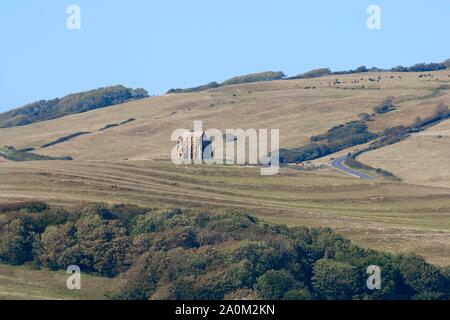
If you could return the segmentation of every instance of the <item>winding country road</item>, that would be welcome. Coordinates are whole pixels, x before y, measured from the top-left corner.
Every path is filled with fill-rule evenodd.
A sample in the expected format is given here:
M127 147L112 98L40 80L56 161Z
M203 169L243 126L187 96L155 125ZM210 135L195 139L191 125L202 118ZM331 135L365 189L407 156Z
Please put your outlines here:
M361 178L359 179L366 180L374 180L374 178L366 174L359 172L348 167L344 164L348 157L349 156L343 156L333 160L330 164L331 167L337 170L345 173L354 177Z

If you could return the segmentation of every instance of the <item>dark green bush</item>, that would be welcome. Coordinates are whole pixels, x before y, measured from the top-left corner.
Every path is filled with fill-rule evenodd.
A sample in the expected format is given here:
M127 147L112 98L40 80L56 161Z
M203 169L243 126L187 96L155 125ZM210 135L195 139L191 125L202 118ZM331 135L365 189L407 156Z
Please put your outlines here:
M263 275L258 278L256 282L255 287L256 291L261 298L268 300L279 300L283 298L287 292L293 289L296 285L294 277L288 272L284 270L269 270Z

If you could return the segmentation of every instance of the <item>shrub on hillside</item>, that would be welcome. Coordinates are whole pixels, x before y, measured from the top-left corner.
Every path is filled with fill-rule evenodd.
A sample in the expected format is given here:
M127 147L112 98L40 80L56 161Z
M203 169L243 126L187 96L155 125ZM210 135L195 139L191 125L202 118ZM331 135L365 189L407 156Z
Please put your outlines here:
M220 87L220 85L216 82L210 82L208 84L190 88L182 89L170 89L167 93L167 94L178 93L184 93L199 92L203 91Z
M447 68L450 68L450 59L445 60L442 64Z
M284 78L285 76L284 72L279 72L267 71L269 72L254 73L242 76L238 76L225 81L221 84L222 86L239 84L256 82L267 81L280 80Z
M430 64L422 63L418 63L408 68L408 71L411 72L424 72L441 70L446 69L446 66L444 64L440 63L428 63Z
M25 161L43 161L62 160L67 161L74 160L70 156L60 157L56 157L46 156L30 152L22 151L16 149L12 146L7 146L3 148L0 148L0 157L3 157L11 161L16 161L20 162Z
M141 99L148 97L147 91L141 88L135 89L127 88L121 85L117 85L79 93L71 94L60 99L58 98L51 100L43 100L25 105L25 106L0 114L0 127L10 127L27 125L36 122L58 118L66 115L86 112L92 110L122 103L129 101Z
M319 69L314 69L299 75L293 77L290 79L306 79L319 77L326 76L332 74L331 70L328 68L317 68Z
M280 162L285 163L300 162L317 159L344 149L371 141L377 137L377 135L368 131L368 127L366 123L360 120L361 121L353 121L342 125L336 126L327 131L325 134L311 137L311 143L303 147L291 149L280 149Z
M395 109L394 104L393 106L394 98L392 97L388 97L379 105L375 107L374 108L374 112L377 114L382 114L387 113Z
M437 106L436 107L432 115L431 116L424 119L422 119L419 117L416 118L413 126L417 129L421 129L422 127L430 125L442 120L446 119L450 116L450 112L448 106L442 103Z

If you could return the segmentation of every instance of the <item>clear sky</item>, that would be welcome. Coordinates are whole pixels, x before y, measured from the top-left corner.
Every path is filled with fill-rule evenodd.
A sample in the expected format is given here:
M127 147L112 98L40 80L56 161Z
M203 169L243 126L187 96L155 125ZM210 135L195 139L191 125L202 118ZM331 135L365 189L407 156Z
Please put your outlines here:
M327 0L134 0L0 0L0 112L37 100L58 97L71 93L114 84L145 88L152 94L160 94L173 87L189 87L248 73L271 70L293 75L318 67L330 67L334 70L345 70L362 65L384 67L414 64L418 62L440 62L450 57L450 0L347 0L343 1ZM366 23L368 6L373 4L381 8L381 30L368 30ZM81 8L81 30L67 30L67 7L74 4Z

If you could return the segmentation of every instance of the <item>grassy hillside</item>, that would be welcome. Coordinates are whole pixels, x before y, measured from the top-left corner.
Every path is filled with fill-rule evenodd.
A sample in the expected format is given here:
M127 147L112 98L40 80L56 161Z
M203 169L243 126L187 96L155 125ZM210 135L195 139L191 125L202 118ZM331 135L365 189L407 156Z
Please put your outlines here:
M115 162L68 161L64 162L9 163L0 165L0 203L6 203L28 199L42 200L55 204L72 205L85 202L128 203L151 207L174 208L195 208L214 211L218 208L232 208L244 210L268 221L294 226L305 225L312 227L330 226L364 247L399 253L415 252L424 256L435 264L450 265L450 189L444 188L417 186L378 179L373 182L360 181L329 169L307 172L285 168L275 177L260 177L258 168L241 168L229 166L177 166L165 161L137 161Z
M173 166L168 159L174 144L170 139L171 132L178 128L192 129L194 120L203 120L204 128L279 128L281 133L280 146L289 150L304 147L314 141L329 144L336 141L334 136L342 131L380 134L391 128L414 125L418 118L427 119L434 114L439 103L450 104L450 70L424 73L418 72L368 72L284 81L269 81L217 87L206 91L158 96L20 127L0 129L0 145L13 145L16 149L35 148L34 153L54 157L71 156L75 161L37 162L11 162L0 159L0 202L16 201L26 199L46 200L55 204L103 201L109 203L123 202L158 207L206 208L231 207L247 210L269 221L291 225L331 226L364 247L397 252L415 252L424 255L429 261L444 265L450 264L450 182L435 163L423 167L423 160L408 146L396 153L394 164L400 168L410 166L424 177L435 177L438 183L426 186L417 178L408 178L395 168L365 159L373 153L366 153L357 159L374 167L389 171L401 178L402 182L384 180L381 176L372 182L363 182L326 168L305 172L284 167L276 177L260 177L259 169L228 166ZM428 149L434 160L447 163L445 128L445 121L392 146L380 148L374 153L399 147L436 129L444 136L420 145ZM392 97L393 108L376 115L375 109ZM364 120L366 126L356 126L355 130L342 130L342 125ZM324 167L336 155L330 154L316 161ZM344 154L360 147L354 146L343 150ZM67 140L78 132L91 132ZM50 148L40 148L50 143Z
M69 95L64 97L46 101L44 100L28 104L20 108L16 109L0 114L0 127L7 127L22 126L37 122L53 119L72 114L86 112L92 110L148 97L148 93L143 89L131 89L119 85Z
M69 116L24 127L0 129L0 145L12 145L17 148L35 147L41 154L53 156L68 155L75 159L90 160L156 159L167 158L173 146L170 140L171 132L178 128L192 128L194 120L203 120L205 128L217 128L223 131L227 128L279 128L281 133L280 147L288 149L302 147L310 142L311 137L323 134L332 128L358 119L358 115L362 113L373 114L373 108L379 105L388 97L395 97L395 110L378 116L368 123L370 132L377 133L391 127L414 123L417 117L426 118L440 102L449 103L449 90L437 90L450 80L450 71L434 72L434 78L419 78L420 73L404 73L356 74L339 76L339 84L335 84L336 76L303 80L273 81L222 87L201 92L154 97L94 111ZM78 137L44 150L39 150L40 146L77 132L95 132L92 134ZM99 132L97 131L109 124L121 122L131 117L137 120L126 125ZM357 79L362 79L356 84L351 82ZM377 82L371 79L381 77ZM112 144L119 147L111 148Z
M450 121L448 120L421 133L414 134L407 139L397 144L363 154L360 158L361 161L370 165L383 168L394 173L408 183L415 184L421 184L435 186L449 187L450 175L450 161L448 160L450 156Z
M409 67L399 66L388 69L373 67L369 69L365 66L360 66L354 70L338 71L333 71L329 68L317 68L295 76L287 77L282 71L276 72L270 71L250 74L234 77L225 81L220 84L214 81L207 84L185 89L171 89L166 93L181 93L198 92L222 86L232 85L265 81L282 80L306 79L322 77L330 75L335 76L339 76L349 74L370 73L372 74L380 72L432 72L446 69L450 67L450 59L449 59L441 63L419 63Z

